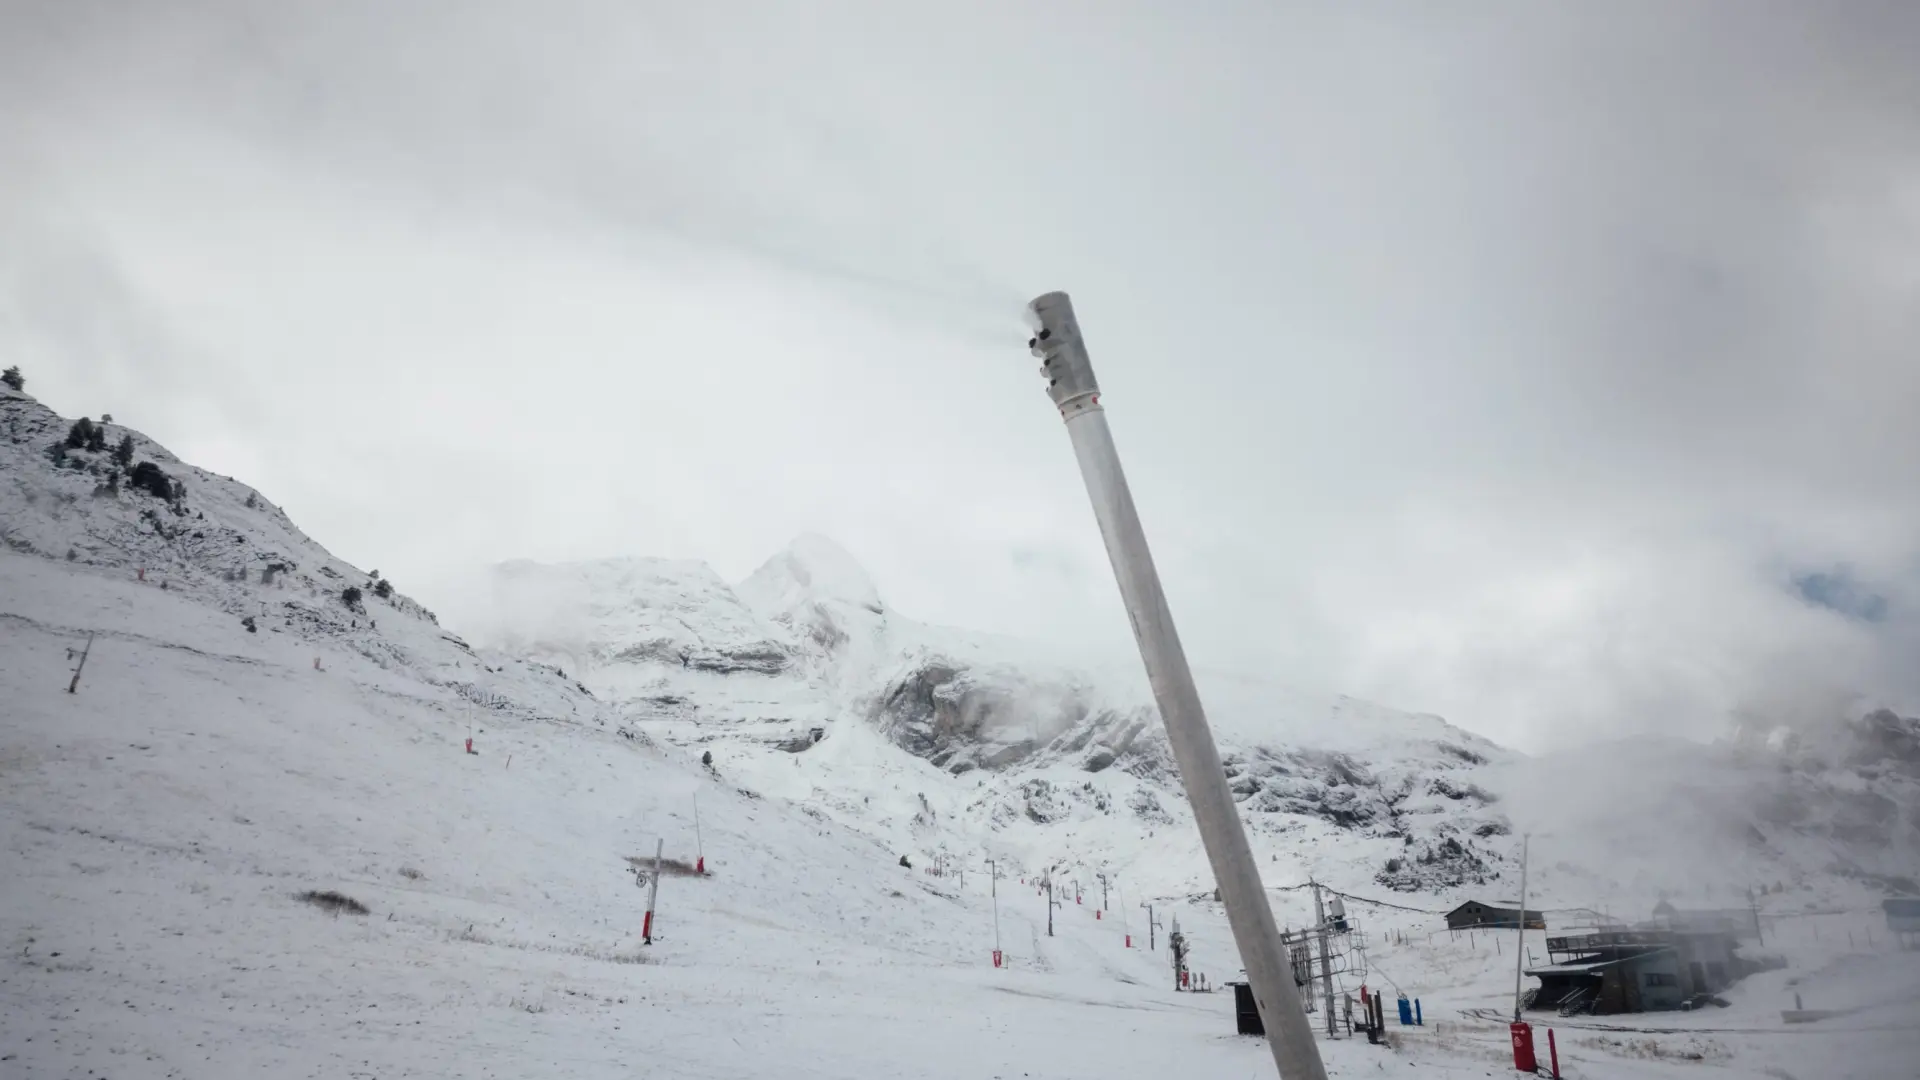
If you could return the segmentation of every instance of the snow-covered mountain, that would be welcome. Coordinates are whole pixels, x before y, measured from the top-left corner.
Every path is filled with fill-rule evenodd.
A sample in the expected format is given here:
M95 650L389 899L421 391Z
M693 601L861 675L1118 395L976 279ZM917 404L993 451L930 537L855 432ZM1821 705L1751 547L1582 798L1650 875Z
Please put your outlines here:
M1138 668L1126 658L1091 668L1041 644L921 624L891 608L851 555L823 537L803 536L733 588L701 564L622 559L539 567L517 562L497 568L492 590L502 649L575 670L612 710L665 741L711 750L730 772L904 849L955 854L990 852L1029 867L1061 865L1122 875L1154 893L1194 892L1209 880L1167 744ZM1790 882L1818 893L1910 888L1920 844L1920 794L1909 762L1919 724L1887 714L1829 732L1871 731L1824 758L1805 752L1806 741L1702 745L1639 740L1535 760L1438 719L1346 698L1316 698L1260 678L1202 670L1201 686L1236 798L1276 884L1316 877L1353 887L1433 894L1443 902L1466 892L1512 889L1521 824L1543 857L1533 885L1572 907L1668 895L1714 897Z
M555 565L516 561L493 568L475 650L386 580L333 558L252 487L199 469L113 422L68 422L25 394L0 388L0 537L12 551L64 561L77 572L129 573L229 616L246 631L324 643L446 690L485 713L581 723L711 753L728 776L909 853L993 856L1027 868L1058 865L1123 874L1141 890L1169 894L1199 891L1209 880L1170 753L1137 665L1125 657L1094 667L1047 645L920 623L891 608L854 558L826 538L803 535L735 586L700 562L625 558ZM1534 885L1577 905L1614 891L1685 895L1791 882L1820 890L1839 880L1869 891L1911 889L1920 857L1920 723L1887 713L1784 731L1743 732L1717 745L1639 740L1534 760L1438 719L1344 698L1315 698L1258 677L1202 670L1201 685L1232 786L1276 884L1316 877L1349 887L1436 895L1504 888L1515 868L1517 823L1534 836L1543 861Z

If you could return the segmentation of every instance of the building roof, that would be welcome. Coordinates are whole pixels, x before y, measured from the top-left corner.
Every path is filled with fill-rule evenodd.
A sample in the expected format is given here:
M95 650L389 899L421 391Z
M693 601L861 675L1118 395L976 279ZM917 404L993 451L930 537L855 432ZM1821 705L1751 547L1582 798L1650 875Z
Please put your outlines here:
M1526 974L1531 976L1595 974L1606 968L1635 961L1664 952L1673 951L1666 948L1653 948L1630 954L1606 959L1552 964L1540 967L1526 969Z
M1603 969L1623 962L1629 958L1624 957L1607 960L1584 962L1552 964L1540 967L1526 969L1525 975L1540 976L1567 974L1572 975L1596 973Z
M1456 914L1470 907L1477 907L1491 911L1516 912L1521 910L1518 904L1513 903L1470 900L1445 913L1450 916ZM1537 915L1541 913L1541 909L1526 909L1526 915Z

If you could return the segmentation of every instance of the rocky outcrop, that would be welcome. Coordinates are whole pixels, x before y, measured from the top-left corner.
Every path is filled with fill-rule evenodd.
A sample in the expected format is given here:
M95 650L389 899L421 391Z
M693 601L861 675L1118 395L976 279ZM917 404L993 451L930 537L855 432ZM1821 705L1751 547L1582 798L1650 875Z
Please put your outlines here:
M1025 715L1026 704L954 663L937 660L913 668L882 690L871 717L883 734L905 751L957 774L977 768L999 769L1029 758L1038 744L1030 716Z
M1000 770L1026 764L1068 762L1087 772L1097 773L1124 761L1153 725L1149 709L1123 711L1093 707L1077 688L1027 680L1008 672L973 668L951 658L937 657L913 664L889 682L875 700L870 719L896 746L958 775L975 769ZM1148 757L1157 764L1160 756L1149 751Z
M1845 756L1847 763L1856 767L1882 767L1920 778L1920 719L1904 718L1888 709L1878 709L1848 725L1850 737Z
M1450 827L1445 827L1439 837L1426 841L1415 841L1408 836L1405 853L1389 858L1375 877L1376 882L1390 889L1402 892L1433 892L1473 884L1484 884L1501 879L1503 860L1498 855L1476 846L1472 839L1462 837Z

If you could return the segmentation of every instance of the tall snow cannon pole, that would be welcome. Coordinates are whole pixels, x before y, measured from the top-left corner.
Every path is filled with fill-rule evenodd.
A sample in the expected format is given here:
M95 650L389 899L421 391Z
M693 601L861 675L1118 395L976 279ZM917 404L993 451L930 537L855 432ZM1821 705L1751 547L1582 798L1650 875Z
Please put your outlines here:
M1100 402L1100 391L1068 295L1055 291L1034 299L1027 310L1035 332L1028 346L1042 362L1050 396L1065 421L1149 679L1229 920L1278 1071L1283 1080L1325 1080L1326 1073L1288 966L1282 940L1270 908L1184 653Z

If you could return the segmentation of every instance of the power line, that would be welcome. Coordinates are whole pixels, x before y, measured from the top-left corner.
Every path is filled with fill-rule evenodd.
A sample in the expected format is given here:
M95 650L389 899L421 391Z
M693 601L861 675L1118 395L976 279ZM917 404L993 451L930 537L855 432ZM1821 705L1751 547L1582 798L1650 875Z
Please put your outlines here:
M1423 914L1445 914L1445 910L1414 907L1370 898L1333 889L1323 884L1319 887L1326 891L1350 900L1366 903L1374 906ZM1309 888L1312 882L1289 885L1267 885L1267 891L1291 891Z
M1348 899L1379 907L1424 914L1447 914L1444 909L1429 909L1393 903L1333 890L1329 890Z

